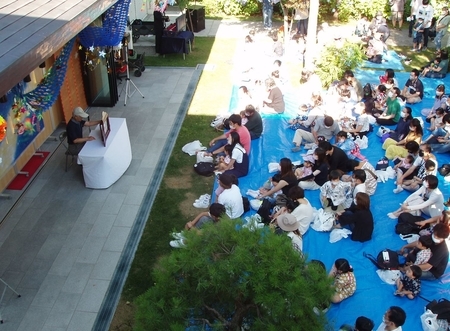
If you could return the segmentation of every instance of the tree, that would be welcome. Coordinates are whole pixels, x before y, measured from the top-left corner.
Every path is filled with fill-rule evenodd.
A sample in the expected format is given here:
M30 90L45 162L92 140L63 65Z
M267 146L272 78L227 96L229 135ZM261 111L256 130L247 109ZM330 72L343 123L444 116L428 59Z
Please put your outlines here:
M200 325L199 330L208 325L215 330L240 330L244 324L251 323L251 330L295 330L322 331L326 322L324 316L314 315L313 308L329 301L333 291L330 280L323 269L314 264L306 264L305 259L293 249L289 238L284 235L277 235L267 228L251 231L241 226L241 220L224 220L218 223L205 226L199 234L187 232L187 248L175 250L168 256L162 258L158 267L154 268L154 278L156 282L148 291L137 299L136 330L185 330L188 326L196 323Z

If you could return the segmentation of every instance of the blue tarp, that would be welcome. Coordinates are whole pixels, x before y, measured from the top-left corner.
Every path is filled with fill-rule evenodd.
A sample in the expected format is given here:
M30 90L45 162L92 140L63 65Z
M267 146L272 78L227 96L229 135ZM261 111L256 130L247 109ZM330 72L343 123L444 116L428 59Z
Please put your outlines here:
M363 256L363 251L374 255L386 248L396 250L405 244L394 231L396 221L388 218L386 214L397 209L400 203L409 195L406 191L396 195L392 191L395 187L393 180L379 184L376 192L371 198L371 210L374 216L375 226L372 240L365 243L354 242L347 238L333 244L329 244L329 233L320 233L311 229L304 235L304 253L311 259L317 259L323 261L329 271L336 258L345 258L349 260L354 269L357 282L356 294L339 304L333 304L326 315L336 330L344 323L353 324L358 316L363 315L373 319L377 327L381 323L383 315L389 306L395 305L403 307L407 314L407 320L403 330L414 331L422 330L419 318L427 302L419 298L411 300L393 295L395 288L382 282L376 274L375 266ZM249 189L258 189L270 176L267 165L271 162L278 162L283 156L297 162L305 152L291 153L294 131L287 128L287 121L297 113L298 105L296 101L301 92L285 89L284 93L287 109L284 115L263 115L264 127L263 137L252 142L249 175L238 180L242 195ZM439 281L423 281L421 295L429 299L450 298L450 268ZM425 87L425 98L420 104L412 106L414 116L420 116L420 109L432 106L435 88L440 83L446 83L449 88L450 77L442 80L424 78L423 82ZM369 148L361 151L374 166L384 154L379 137L374 132L369 134ZM378 83L378 77L384 73L384 69L380 71L360 71L355 75L363 83ZM306 191L306 197L314 207L320 208L319 191ZM446 182L438 175L440 182L439 187L447 198L450 192L450 183ZM396 73L401 90L410 73ZM234 87L230 104L230 111L235 109L237 101L237 87ZM450 154L437 154L439 164L450 163Z
M383 55L383 62L379 64L368 61L364 61L361 66L361 67L368 68L372 68L385 71L383 70L386 68L390 68L394 70L403 71L404 69L402 62L402 60L396 52L392 50L388 50L386 54Z

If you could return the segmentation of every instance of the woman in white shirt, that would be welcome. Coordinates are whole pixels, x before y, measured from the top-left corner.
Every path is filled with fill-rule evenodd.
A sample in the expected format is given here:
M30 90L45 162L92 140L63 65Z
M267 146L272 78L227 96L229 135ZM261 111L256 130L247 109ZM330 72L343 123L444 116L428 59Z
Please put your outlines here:
M402 213L407 212L419 217L422 213L432 217L440 215L444 209L444 198L442 192L437 188L438 184L438 178L433 175L424 176L422 187L408 197L398 210L387 214L392 219L396 219Z

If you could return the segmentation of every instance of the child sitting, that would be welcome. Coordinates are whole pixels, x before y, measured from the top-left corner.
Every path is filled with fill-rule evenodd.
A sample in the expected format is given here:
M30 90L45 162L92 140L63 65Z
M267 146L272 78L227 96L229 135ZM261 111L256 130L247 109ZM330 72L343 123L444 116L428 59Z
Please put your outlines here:
M336 260L331 270L329 275L334 278L335 293L330 300L334 303L338 303L351 296L355 293L356 289L356 280L352 268L349 263L346 259L341 258Z
M313 158L312 154L308 154L310 155L306 155L303 159L304 160L303 167L300 167L295 170L295 174L297 178L298 179L311 175L313 172L312 167L314 166L315 162L314 158ZM314 179L310 179L311 182Z
M345 204L347 197L349 191L351 191L351 183L345 182L340 181L340 172L336 170L332 170L329 175L329 181L323 184L320 190L320 196L322 205L324 208L329 207L334 211L338 210L338 207L341 207L341 209L345 209Z
M281 179L281 174L277 173L268 179L259 190L251 190L249 189L246 194L256 199L262 194L268 192L278 184ZM275 192L272 195L267 197L271 203L275 203L277 195L281 194L283 190L279 190Z
M248 119L249 118L247 118L245 110L244 111L240 111L241 120L241 124L243 127L246 123L247 125Z
M422 271L420 267L416 265L413 265L406 268L404 275L397 279L396 283L397 289L394 293L394 295L398 295L402 297L406 295L409 299L413 299L420 293L421 287L421 283L420 278L422 274Z
M376 90L375 108L379 111L384 111L384 110L386 107L386 103L387 97L386 93L387 89L385 85L379 84Z
M413 46L412 51L417 51L417 52L422 50L422 42L424 29L423 24L424 22L423 18L419 17L413 27Z
M352 160L354 159L360 161L366 160L366 158L360 153L360 149L358 145L350 138L348 138L348 134L344 131L340 131L336 136L336 146L343 150L347 155L348 158Z
M426 161L424 166L426 171L421 172L420 170L419 173L411 179L407 180L404 180L402 186L403 189L408 191L413 192L418 190L422 184L422 181L425 176L432 175L436 175L436 163L432 160L430 159Z
M406 253L403 249L401 252L405 259L405 265L407 266L424 264L428 262L432 255L431 250L433 243L432 239L430 235L420 236L416 242L416 246L410 251Z
M431 111L429 115L427 116L426 121L426 122L430 123L430 128L427 130L432 131L439 129L443 129L444 127L443 118L445 114L445 112L443 108L440 107L435 110L435 112ZM439 134L434 134L434 132L431 134L437 135Z
M220 156L219 158L219 162L216 166L215 168L217 173L220 172L233 169L233 166L230 167L229 164L231 160L232 150L233 152L233 146L228 144L224 146L224 150L225 156Z
M395 165L393 169L396 171L399 169L404 173L411 167L414 162L414 160L413 156L409 155L408 154L405 158L401 158L397 157L398 158L394 159L394 163Z
M304 129L305 127L303 122L307 120L308 118L308 113L310 109L309 105L304 104L299 107L299 109L302 113L297 115L297 117L288 121L289 127L291 129L295 131L298 129Z

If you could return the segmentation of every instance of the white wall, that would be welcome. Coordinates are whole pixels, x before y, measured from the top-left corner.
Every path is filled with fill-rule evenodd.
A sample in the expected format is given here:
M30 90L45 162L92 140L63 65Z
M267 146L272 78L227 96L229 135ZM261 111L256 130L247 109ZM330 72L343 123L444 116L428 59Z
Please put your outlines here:
M143 20L145 19L147 15L152 15L154 10L154 0L131 0L129 12L129 18L131 23L134 19L139 19Z

